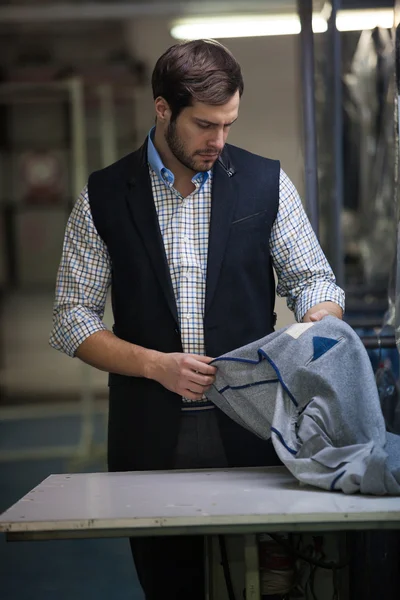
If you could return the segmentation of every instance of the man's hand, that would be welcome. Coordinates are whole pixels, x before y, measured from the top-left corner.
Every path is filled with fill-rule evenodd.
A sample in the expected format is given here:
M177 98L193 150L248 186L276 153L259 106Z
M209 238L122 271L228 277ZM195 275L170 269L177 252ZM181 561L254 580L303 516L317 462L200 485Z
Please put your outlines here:
M302 322L316 322L321 320L325 317L329 315L334 316L340 319L343 317L343 312L340 306L333 302L324 302L316 305L311 308L307 312L304 316Z
M213 359L209 357L197 355L180 353L157 353L157 360L148 373L148 377L158 382L167 389L180 395L192 400L201 400L205 392L210 388L214 381L217 368L209 365Z
M309 316L309 321L312 322L316 322L322 320L324 317L329 315L330 314L327 310L323 309L321 309L310 315Z

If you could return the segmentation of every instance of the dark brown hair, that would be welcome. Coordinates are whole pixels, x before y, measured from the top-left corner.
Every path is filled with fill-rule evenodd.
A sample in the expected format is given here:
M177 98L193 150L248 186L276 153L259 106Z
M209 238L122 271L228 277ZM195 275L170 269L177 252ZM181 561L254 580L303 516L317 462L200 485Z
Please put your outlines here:
M194 40L194 41L179 43L169 48L157 61L152 76L152 86L154 99L161 96L168 102L172 112L172 120L175 120L183 108L191 105L195 101L213 105L224 105L238 90L241 97L243 90L243 80L240 66L229 50L219 43L213 40Z

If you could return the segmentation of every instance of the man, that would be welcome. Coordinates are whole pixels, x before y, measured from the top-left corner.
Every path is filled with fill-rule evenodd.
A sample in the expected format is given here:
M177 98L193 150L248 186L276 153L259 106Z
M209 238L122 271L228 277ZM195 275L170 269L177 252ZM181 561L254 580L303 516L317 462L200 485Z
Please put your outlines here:
M107 168L92 174L69 218L58 278L51 345L109 374L110 393L108 455L110 471L264 465L278 462L271 445L244 430L207 401L206 394L217 370L208 363L215 357L273 332L275 291L273 265L278 275L278 293L285 295L298 320L318 320L328 313L341 318L344 299L304 213L297 192L277 161L268 160L225 143L230 129L237 118L244 85L239 64L225 47L216 42L200 40L173 46L157 61L152 79L157 124L141 148ZM203 599L203 543L200 537L133 539L131 545L140 582L148 600L165 597ZM107 290L111 284L114 321L113 332L107 331L102 321Z

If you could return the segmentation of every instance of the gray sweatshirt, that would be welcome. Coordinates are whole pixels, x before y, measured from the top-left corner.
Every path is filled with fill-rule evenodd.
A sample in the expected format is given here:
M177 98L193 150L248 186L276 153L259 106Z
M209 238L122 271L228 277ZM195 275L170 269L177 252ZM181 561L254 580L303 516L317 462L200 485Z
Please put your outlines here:
M215 359L213 363L218 369L215 383L207 394L208 398L231 418L263 439L271 438L279 458L299 481L328 490L341 490L346 493L383 494L400 494L400 437L386 431L373 371L369 357L358 335L343 321L329 316L316 323L296 324L279 330L262 339Z

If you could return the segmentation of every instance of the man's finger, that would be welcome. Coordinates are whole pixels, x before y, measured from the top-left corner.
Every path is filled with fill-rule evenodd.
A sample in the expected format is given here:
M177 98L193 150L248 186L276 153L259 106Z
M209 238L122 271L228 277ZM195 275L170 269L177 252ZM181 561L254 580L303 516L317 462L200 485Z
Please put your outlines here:
M206 386L210 386L215 381L215 377L212 375L204 375L200 373L197 371L193 371L189 376L189 381L193 382L204 387Z
M324 309L322 309L310 315L310 321L316 322L322 320L324 317L329 315L329 313Z
M191 363L190 368L194 373L209 376L214 376L217 370L216 367L209 365L210 364L200 362L196 360L194 360L192 364Z
M203 390L200 392L196 392L192 390L188 389L185 389L183 395L187 398L191 400L201 400L203 397Z
M195 358L201 362L208 363L212 362L214 359L214 358L202 355L195 355Z

